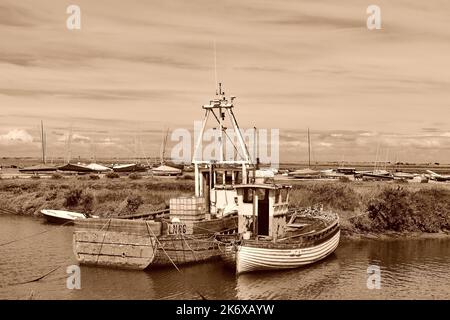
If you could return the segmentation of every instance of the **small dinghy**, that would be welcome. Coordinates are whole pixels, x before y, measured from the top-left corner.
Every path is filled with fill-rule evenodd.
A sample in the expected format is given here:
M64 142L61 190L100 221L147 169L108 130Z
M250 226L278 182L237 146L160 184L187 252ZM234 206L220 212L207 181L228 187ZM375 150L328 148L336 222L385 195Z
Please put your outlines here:
M87 214L75 212L65 211L61 210L57 210L43 209L41 212L49 223L60 224L62 224L72 222L77 219L98 218L97 216L91 216Z

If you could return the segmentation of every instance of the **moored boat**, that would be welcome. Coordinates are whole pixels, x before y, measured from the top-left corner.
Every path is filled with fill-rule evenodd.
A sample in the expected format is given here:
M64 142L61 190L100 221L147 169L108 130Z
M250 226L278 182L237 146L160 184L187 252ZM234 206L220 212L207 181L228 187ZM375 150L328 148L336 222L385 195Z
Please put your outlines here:
M216 236L236 233L238 228L238 218L235 206L236 184L247 183L252 167L247 149L233 113L233 96L229 102L219 89L220 98L212 99L209 104L202 107L206 112L192 162L194 166L195 176L195 196L174 198L170 199L170 209L168 213L154 214L132 220L122 218L76 220L73 238L73 247L76 258L82 264L131 269L143 269L156 266L176 266L187 263L200 262L221 256ZM206 160L198 157L204 131L210 114L221 114L220 118L215 117L223 132L224 129L225 110L230 117L241 147L240 154L244 154L244 159L236 161L218 161Z
M221 233L232 232L237 229L237 216L231 216L225 218L186 222L172 221L164 218L148 220L108 219L89 219L76 221L73 239L73 247L75 256L81 264L128 269L142 270L152 266L170 266L203 261L214 258L219 256L220 252L214 238L215 232Z
M44 209L40 211L49 223L60 224L68 224L76 220L77 219L86 219L89 217L94 218L98 218L95 216L90 216L86 214L82 213L59 210Z
M333 252L338 245L340 237L339 217L334 213L321 210L292 211L288 210L289 186L263 184L237 186L239 207L239 228L238 235L234 238L217 236L217 240L221 245L222 259L229 265L233 266L237 274L254 271L275 270L295 268L316 262L324 258Z

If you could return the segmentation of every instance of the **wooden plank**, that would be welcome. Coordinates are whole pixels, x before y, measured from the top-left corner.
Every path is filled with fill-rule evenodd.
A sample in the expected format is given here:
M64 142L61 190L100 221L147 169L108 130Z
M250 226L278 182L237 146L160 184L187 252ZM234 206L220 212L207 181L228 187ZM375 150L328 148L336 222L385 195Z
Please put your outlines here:
M168 213L171 211L168 209L164 209L160 210L146 213L142 213L126 215L118 216L114 218L123 219L133 219L144 218L159 215Z
M148 235L150 230L150 234L157 236L161 234L161 222L140 220L112 219L82 219L78 220L75 220L75 230L92 229L107 231L118 232L123 232L137 234Z
M90 265L110 267L117 268L131 269L142 270L149 266L152 261L150 259L146 258L123 257L117 256L96 255L84 254L79 254L77 257L78 261L83 264Z
M152 259L154 254L154 250L152 246L141 246L118 244L107 244L97 243L79 242L75 242L75 251L79 254L102 255L113 256L117 256L129 258L143 258Z
M112 244L137 245L142 246L151 246L152 242L151 237L147 235L139 235L120 232L101 231L95 230L83 230L79 231L75 231L73 237L74 237L74 241L79 242L97 243Z

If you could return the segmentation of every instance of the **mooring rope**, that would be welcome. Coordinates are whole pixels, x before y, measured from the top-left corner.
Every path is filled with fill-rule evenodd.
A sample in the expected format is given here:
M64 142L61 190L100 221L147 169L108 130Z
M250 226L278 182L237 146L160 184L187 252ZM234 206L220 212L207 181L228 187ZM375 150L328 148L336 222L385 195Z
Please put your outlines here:
M188 248L191 250L194 257L195 261L198 261L197 257L195 252L187 242L183 234L181 234L181 237ZM191 240L193 240L192 238Z
M72 259L72 257L65 259L63 263L42 275L36 278L29 280L21 282L14 283L10 283L5 285L0 285L0 288L2 288L20 285L26 284L34 282L37 282L45 278L59 269L63 266L64 266L67 261Z
M146 227L150 237L150 233L151 231L152 235L156 240L159 246L172 264L181 276L183 276L185 283L187 282L185 274L181 271L165 250L158 238L156 236L151 228L149 228L147 221L145 221ZM203 300L207 300L205 296L199 292L199 290L195 288L192 284L190 284L193 288L196 294L197 293Z
M6 242L0 244L0 246L4 246L13 243L30 238L49 232L57 230L59 230L59 228L56 228L52 229L47 229L43 231L33 234L20 238L16 239ZM72 223L73 223L73 221L69 221L57 227L61 227L67 224Z
M100 230L101 232L107 223L107 227L104 233L103 237L98 254L97 255L96 264L98 264L98 262L103 246L106 236L107 233L112 219L110 218L102 227Z

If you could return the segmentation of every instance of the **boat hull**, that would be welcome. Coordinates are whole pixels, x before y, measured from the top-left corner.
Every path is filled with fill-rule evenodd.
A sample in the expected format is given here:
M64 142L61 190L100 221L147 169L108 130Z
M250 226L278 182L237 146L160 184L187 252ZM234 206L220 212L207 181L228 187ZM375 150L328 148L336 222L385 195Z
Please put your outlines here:
M297 245L293 245L288 248L284 248L284 245L277 246L275 243L271 248L264 248L252 245L245 245L245 243L236 247L236 274L256 271L275 270L296 268L316 262L323 259L334 251L338 245L340 237L340 232L337 228L336 231L327 239L317 244L311 246Z
M171 230L170 224L160 222L140 220L108 219L87 219L83 221L76 221L76 226L73 237L73 247L75 256L80 264L126 269L142 270L151 267L176 266L184 264L200 262L219 257L220 251L214 235L221 232L233 232L237 227L237 216L218 220L192 222L187 224L187 234L167 234L167 230Z
M54 224L73 224L74 219L86 219L86 218L83 214L75 212L72 212L60 210L54 210L43 209L41 212L47 222Z
M73 225L74 221L74 219L70 219L58 217L53 216L43 214L45 215L43 215L48 223L55 224L62 224Z

